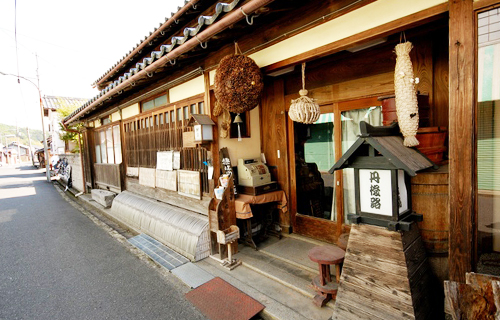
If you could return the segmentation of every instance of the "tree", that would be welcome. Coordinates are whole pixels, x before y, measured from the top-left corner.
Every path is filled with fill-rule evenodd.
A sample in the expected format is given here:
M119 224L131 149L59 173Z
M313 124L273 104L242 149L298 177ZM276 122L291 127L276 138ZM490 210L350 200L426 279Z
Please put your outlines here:
M70 125L65 128L62 124L62 122L59 122L60 130L59 136L61 140L63 140L65 144L65 152L79 152L78 145L78 140L79 136L77 132L82 125L83 124ZM65 103L61 103L59 108L57 110L58 115L60 120L61 120L70 115L76 108L76 107ZM70 149L70 143L73 142L75 146L72 151Z

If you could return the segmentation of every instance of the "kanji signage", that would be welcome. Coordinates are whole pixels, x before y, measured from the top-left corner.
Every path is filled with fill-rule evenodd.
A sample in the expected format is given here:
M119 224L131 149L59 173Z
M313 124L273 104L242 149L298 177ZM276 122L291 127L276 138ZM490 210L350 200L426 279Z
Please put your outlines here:
M362 212L390 216L392 216L392 207L393 203L392 198L392 185L391 170L363 169L359 169L359 176L360 198L360 208ZM403 170L398 170L397 172L398 184L397 207L400 214L408 210L407 191Z

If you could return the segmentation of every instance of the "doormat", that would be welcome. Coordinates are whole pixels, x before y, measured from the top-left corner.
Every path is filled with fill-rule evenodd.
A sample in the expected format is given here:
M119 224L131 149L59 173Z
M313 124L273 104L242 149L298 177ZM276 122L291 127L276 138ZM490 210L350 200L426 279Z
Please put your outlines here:
M207 317L212 320L248 320L264 309L264 305L244 293L220 278L216 277L186 294L186 298L202 312Z

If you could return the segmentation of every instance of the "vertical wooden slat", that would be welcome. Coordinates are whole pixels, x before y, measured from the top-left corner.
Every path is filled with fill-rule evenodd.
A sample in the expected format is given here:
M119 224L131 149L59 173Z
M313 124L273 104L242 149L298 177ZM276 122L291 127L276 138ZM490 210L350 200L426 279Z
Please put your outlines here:
M295 154L288 154L288 134L286 105L284 95L284 84L283 79L275 79L265 84L261 108L261 150L264 154L273 174L288 197L293 197L295 192L294 185L290 185L290 178L289 157L294 160ZM280 223L286 232L290 232L291 222L290 214L295 214L292 212L288 212L280 216ZM278 150L280 156L278 159Z
M335 180L334 178L335 187L334 185L335 194L334 195L336 200L337 226L336 231L338 237L342 233L342 229L344 222L344 204L343 191L344 193L343 184L343 174L341 170L339 170L334 173ZM338 161L341 157L343 152L342 147L342 134L341 113L338 103L334 103L333 107L334 111L334 135L335 139L334 143L335 151L335 161Z
M473 262L475 255L475 239L474 208L475 182L474 121L474 92L475 66L474 62L475 52L473 0L449 0L449 7L450 22L449 27L449 48L449 97L449 166L450 172L449 191L450 199L449 203L450 225L449 272L450 280L465 282L465 273L473 270Z

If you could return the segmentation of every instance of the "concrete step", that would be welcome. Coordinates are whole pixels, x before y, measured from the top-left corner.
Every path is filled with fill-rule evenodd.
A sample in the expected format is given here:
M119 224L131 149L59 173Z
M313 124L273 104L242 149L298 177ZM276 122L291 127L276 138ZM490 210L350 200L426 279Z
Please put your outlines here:
M230 271L221 267L219 263L211 258L207 258L195 264L215 276L221 278L266 306L261 316L266 319L274 319L293 320L297 319L325 320L330 318L333 312L331 308L319 308L313 304L311 299L300 292L281 282L264 275L254 269L249 267L247 263L240 266ZM293 274L297 271L293 271L286 278L295 284L306 281L301 276ZM284 276L285 271L281 270L279 276ZM268 265L268 272L272 265Z

